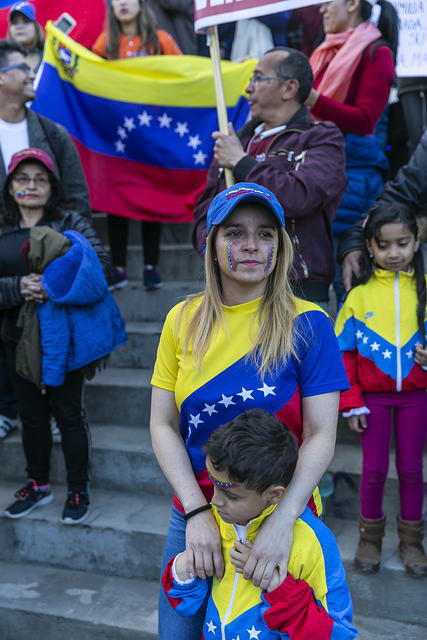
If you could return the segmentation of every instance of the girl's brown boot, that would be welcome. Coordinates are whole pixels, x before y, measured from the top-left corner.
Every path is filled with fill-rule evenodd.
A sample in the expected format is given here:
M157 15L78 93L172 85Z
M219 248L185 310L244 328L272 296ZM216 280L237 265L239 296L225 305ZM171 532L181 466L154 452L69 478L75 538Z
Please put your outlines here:
M384 538L386 518L384 517L378 520L367 520L359 516L359 542L354 562L356 567L361 571L365 573L373 573L378 571L380 564L380 560L382 544L382 538Z
M407 572L412 575L418 577L427 576L427 558L422 543L424 535L424 520L416 521L408 521L402 520L400 516L397 516L397 528L400 541L399 546L400 556Z

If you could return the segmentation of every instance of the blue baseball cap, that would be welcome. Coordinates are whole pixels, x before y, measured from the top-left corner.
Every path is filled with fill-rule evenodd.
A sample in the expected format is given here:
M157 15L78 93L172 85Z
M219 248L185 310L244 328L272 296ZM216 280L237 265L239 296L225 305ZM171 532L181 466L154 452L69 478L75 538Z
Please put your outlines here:
M211 203L207 213L207 225L206 234L209 235L212 226L221 224L240 203L255 203L260 205L271 211L281 226L285 228L284 212L282 207L274 194L263 186L253 183L238 183L217 194Z
M22 14L30 20L32 21L36 21L35 12L35 7L28 2L23 1L21 2L15 2L12 6L9 12L8 17L10 22L13 13L18 12Z

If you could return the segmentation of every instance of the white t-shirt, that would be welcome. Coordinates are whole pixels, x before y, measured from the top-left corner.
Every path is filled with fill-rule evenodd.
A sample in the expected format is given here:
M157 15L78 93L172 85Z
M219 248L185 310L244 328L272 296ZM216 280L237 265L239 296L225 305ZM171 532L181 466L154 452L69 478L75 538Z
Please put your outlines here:
M24 120L18 123L10 123L0 119L0 143L1 151L6 172L11 158L14 153L23 149L30 148L27 121L26 117Z

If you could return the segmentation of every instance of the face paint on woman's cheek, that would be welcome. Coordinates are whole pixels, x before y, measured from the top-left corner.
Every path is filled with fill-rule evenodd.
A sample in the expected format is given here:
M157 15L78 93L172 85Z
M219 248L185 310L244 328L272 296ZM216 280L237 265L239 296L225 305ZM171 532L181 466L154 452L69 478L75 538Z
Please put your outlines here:
M233 242L229 242L227 246L224 247L224 260L228 265L229 268L231 272L236 272L235 248L235 246L233 246Z
M267 261L265 269L266 273L268 273L271 269L275 259L276 249L275 243L271 243L269 250L268 258Z

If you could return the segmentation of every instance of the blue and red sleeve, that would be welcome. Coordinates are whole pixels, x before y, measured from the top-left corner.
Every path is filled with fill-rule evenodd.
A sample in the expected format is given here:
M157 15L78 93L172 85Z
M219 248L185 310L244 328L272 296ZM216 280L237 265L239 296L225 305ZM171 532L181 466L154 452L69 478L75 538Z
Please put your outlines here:
M210 586L207 579L203 580L197 577L188 584L179 584L173 579L172 572L172 568L175 558L172 558L168 563L162 578L162 586L170 604L176 612L184 617L194 615L199 609L205 601L208 591L210 591Z

